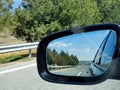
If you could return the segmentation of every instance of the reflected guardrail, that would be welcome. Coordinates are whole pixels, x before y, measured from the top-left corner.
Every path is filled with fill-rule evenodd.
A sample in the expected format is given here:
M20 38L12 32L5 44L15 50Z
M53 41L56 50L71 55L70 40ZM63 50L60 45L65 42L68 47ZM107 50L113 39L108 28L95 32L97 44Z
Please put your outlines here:
M69 65L65 66L58 66L48 65L48 67L47 65L48 69L60 69L67 68L71 68L74 67Z
M39 42L33 42L35 43L30 43L22 44L10 45L4 46L0 46L0 54L12 52L25 50L29 50L29 57L31 57L31 49L33 49L37 48Z

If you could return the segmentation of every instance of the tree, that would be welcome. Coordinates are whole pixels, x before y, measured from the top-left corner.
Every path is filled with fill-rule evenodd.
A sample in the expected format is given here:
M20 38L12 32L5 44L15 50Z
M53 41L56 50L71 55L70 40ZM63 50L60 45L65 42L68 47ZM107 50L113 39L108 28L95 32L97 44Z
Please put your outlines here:
M1 0L0 3L0 30L4 32L5 34L5 36L6 38L9 33L6 32L10 32L10 31L12 27L11 28L12 20L12 14L11 10L12 8L13 0Z
M59 65L63 65L61 66L66 65L77 65L79 62L77 57L73 55L69 55L68 53L63 51L62 49L60 53L58 53L54 48L53 50L49 49L47 49L47 61L49 65L56 65L54 64Z
M120 7L120 0L96 0L99 8L100 10L101 16L102 20L101 18L101 23L118 23L116 24L120 23L120 9L119 11Z
M15 17L15 21L18 22L17 26L14 32L14 34L18 37L22 38L29 42L36 41L40 40L41 39L45 36L54 32L60 31L64 29L66 29L72 27L86 25L92 24L99 23L100 19L101 21L99 10L95 1L91 0L33 0L24 0L21 5L17 10L16 8Z

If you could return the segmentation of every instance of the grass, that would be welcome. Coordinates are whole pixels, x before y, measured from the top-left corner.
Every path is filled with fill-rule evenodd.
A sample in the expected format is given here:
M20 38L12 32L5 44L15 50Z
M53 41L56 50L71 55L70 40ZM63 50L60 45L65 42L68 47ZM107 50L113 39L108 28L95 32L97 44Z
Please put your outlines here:
M12 56L8 56L4 58L1 58L0 61L1 65L2 63L6 63L18 60L23 59L29 56L27 55L21 55L23 56L17 55L10 55Z
M0 64L11 62L16 61L27 61L31 59L27 56L30 56L28 55L29 51L27 50L23 50L25 51L12 52L10 53L0 54ZM32 57L35 57L36 55L36 49L33 49L32 52Z

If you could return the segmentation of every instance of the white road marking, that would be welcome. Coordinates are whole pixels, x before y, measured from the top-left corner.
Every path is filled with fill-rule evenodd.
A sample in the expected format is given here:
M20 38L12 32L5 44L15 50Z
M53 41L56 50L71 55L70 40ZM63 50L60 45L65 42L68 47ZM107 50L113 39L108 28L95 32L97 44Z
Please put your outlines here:
M32 64L24 66L11 69L3 71L0 72L0 75L3 74L15 71L27 68L31 67L36 66L36 63L35 63L33 64Z
M81 72L80 72L76 75L79 76L80 76Z

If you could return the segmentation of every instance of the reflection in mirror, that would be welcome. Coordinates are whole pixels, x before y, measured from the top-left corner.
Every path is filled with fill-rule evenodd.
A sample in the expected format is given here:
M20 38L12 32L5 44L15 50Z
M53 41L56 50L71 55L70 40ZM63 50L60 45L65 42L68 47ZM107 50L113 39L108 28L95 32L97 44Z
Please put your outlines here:
M59 38L52 41L48 44L47 51L47 67L49 72L53 74L68 76L76 76L91 77L100 75L104 73L109 67L112 61L113 56L116 44L116 34L114 31L110 30L102 30L98 31L95 31L71 35Z

